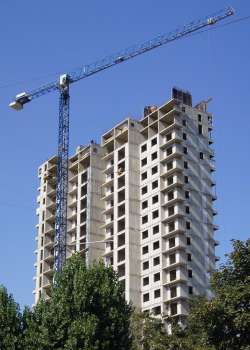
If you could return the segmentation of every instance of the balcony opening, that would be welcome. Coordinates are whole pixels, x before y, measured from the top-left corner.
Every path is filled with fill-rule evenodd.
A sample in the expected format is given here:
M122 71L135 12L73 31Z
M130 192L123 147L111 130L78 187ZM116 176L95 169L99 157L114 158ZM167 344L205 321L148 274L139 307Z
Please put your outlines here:
M158 166L154 166L151 171L152 175L155 175L158 171Z
M156 195L152 197L152 203L153 205L157 203L158 203L159 199L158 195Z
M174 118L172 118L168 119L165 123L164 121L165 127L168 127L174 124L175 121Z
M160 233L159 232L159 225L157 225L153 227L153 235Z
M88 208L87 207L87 199L85 198L81 200L81 210Z
M145 172L141 174L141 180L143 181L147 179L147 171L145 171Z
M154 273L154 282L156 282L160 281L160 273L156 273L155 275Z
M146 194L148 190L147 191L147 186L143 186L145 187L142 187L141 192L142 195L145 195Z
M81 177L81 183L83 183L87 182L87 172L86 172L82 174Z
M112 251L113 249L113 242L106 242L106 248L108 251Z
M119 150L118 153L118 161L119 161L125 158L125 148L123 148Z
M87 196L87 185L83 185L85 186L82 186L81 191L81 197L85 196L86 194Z
M173 206L172 206L168 208L168 216L170 216L174 215L175 211L175 207Z
M155 299L160 297L161 296L161 292L160 289L158 289L154 291L154 297Z
M118 253L118 257L117 260L118 258L118 263L125 260L125 249L121 249L123 250L119 250Z
M171 147L169 147L166 152L166 155L169 156L173 153L173 148Z
M79 250L82 251L86 249L86 239L85 238L81 240L80 241L80 246Z
M144 263L143 261L143 270L145 270L149 269L149 261L145 261Z
M170 281L172 281L176 280L176 275L177 277L176 272L176 270L171 270L169 274Z
M157 159L158 155L157 152L154 152L151 156L151 160L153 161Z
M86 211L84 212L82 212L80 216L80 223L82 223L86 221L87 217Z
M149 293L145 293L144 295L143 293L143 302L148 302L149 300Z
M167 164L167 171L171 171L169 170L173 169L173 161L169 162Z
M105 232L107 236L113 236L114 229L112 228L114 227L108 227L110 228L106 228Z
M169 264L171 265L176 263L176 254L171 254L169 257Z
M172 138L172 133L168 133L165 138L166 142L170 141L171 139L172 141L173 136Z
M147 144L145 144L141 146L141 153L145 152L147 149Z
M118 192L118 203L119 203L125 200L125 190L122 190Z
M171 248L175 247L176 243L175 241L175 237L173 237L169 239L169 248Z
M172 315L176 315L177 313L177 303L172 303L170 306L170 314Z
M161 306L156 306L158 307L154 307L152 310L153 314L156 315L160 315L161 313Z
M156 211L153 211L152 215L152 219L155 219L159 217L159 210L154 210Z
M171 232L175 230L175 221L171 221L173 222L168 223L168 231Z
M117 170L118 176L123 174L125 171L125 161L124 161L120 163L119 162L118 168L118 172Z
M84 225L80 227L80 237L87 235L86 234L86 225Z
M119 278L120 277L124 277L125 275L125 264L121 265L119 265L117 270Z
M118 221L117 227L117 231L119 232L125 230L125 219L122 219Z
M125 245L125 234L120 234L122 235L118 235L118 247L120 247L124 245Z
M153 260L153 266L156 266L160 264L160 257L158 256L159 257L155 257Z
M171 177L168 177L167 180L167 186L169 186L173 184L174 183L174 179L172 175Z
M148 253L149 252L149 248L147 244L146 246L142 247L142 253L143 255Z
M175 286L173 287L171 287L170 290L170 296L171 298L175 298L177 295L177 287Z
M157 137L155 137L155 138L151 140L151 147L152 147L157 144Z
M120 217L124 215L125 215L125 204L118 206L118 217Z
M145 158L141 160L141 165L142 167L146 165L147 163L147 158Z
M157 187L158 189L158 180L156 180L152 182L152 190L156 189Z
M161 242L157 241L153 243L153 250L156 250L160 248L160 243Z
M122 176L118 178L118 189L119 189L125 186L125 176Z
M114 215L113 214L109 214L105 216L105 218L108 223L113 221L114 219Z

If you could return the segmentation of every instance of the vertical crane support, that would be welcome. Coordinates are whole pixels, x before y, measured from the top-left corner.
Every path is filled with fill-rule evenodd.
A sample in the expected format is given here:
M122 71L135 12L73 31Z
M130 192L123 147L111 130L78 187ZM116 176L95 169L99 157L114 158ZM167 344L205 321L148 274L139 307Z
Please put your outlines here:
M59 128L58 151L57 179L56 198L56 203L55 246L55 271L60 272L66 259L67 221L67 205L68 183L68 159L69 137L69 85L73 83L114 66L156 48L189 35L202 29L205 27L210 26L233 15L235 10L229 7L198 21L192 22L181 28L169 33L160 35L139 45L132 46L114 55L106 57L91 64L82 67L76 71L60 76L60 82L56 81L42 86L28 93L23 92L15 96L15 100L8 105L17 111L22 109L23 105L33 100L50 92L59 90L60 95L59 114Z
M69 142L69 107L70 103L69 86L69 81L67 75L60 76L60 87L59 110L59 122L58 145L57 175L56 194L56 210L55 233L54 255L55 259L54 267L56 272L61 271L66 259L66 244L67 236L66 238L67 228L67 206L68 184L68 164Z

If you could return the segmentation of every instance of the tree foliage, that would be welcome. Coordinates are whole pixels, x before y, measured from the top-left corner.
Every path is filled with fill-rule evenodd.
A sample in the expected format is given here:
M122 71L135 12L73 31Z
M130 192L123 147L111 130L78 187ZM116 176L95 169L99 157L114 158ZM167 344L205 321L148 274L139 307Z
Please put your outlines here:
M213 274L211 283L214 293L214 297L210 300L202 296L197 297L190 301L190 312L187 320L186 327L181 327L177 324L172 323L172 331L171 335L166 332L160 321L145 314L138 314L134 316L132 325L134 336L134 345L133 350L155 349L178 350L250 350L250 277L250 240L245 242L241 241L233 241L233 249L232 253L228 255L226 264L220 267L218 271Z
M161 320L151 316L150 314L137 311L134 312L131 318L131 332L133 341L131 350L165 350L168 342L168 337L164 326Z
M4 287L0 287L0 350L117 350L250 350L250 245L249 241L233 241L233 251L227 257L227 262L213 274L211 284L215 295L210 301L204 297L196 297L191 302L189 315L187 319L186 327L180 327L177 323L172 323L172 333L168 334L164 325L161 320L145 313L134 311L131 306L126 303L123 290L113 269L106 267L101 263L97 263L90 267L86 266L80 255L75 255L67 261L62 273L57 275L50 301L41 300L32 310L26 307L21 315L18 305Z
M221 266L219 270L213 274L211 284L215 296L211 301L204 298L199 298L193 301L190 314L188 318L188 323L189 333L200 337L202 343L213 346L217 350L224 350L228 349L232 350L247 349L250 343L250 267L250 239L245 242L237 240L233 240L233 252L229 255L225 265Z
M0 350L10 350L21 349L21 342L22 328L21 315L18 304L14 300L13 296L9 295L5 287L0 286Z
M131 306L126 303L123 290L113 269L105 267L102 263L97 263L90 267L86 267L81 256L76 254L67 263L64 268L62 273L57 276L56 285L53 289L51 299L49 301L41 301L34 309L33 313L27 317L27 328L25 338L25 349L33 350L65 349L69 350L80 349L96 350L129 349L130 345L129 326L131 310Z

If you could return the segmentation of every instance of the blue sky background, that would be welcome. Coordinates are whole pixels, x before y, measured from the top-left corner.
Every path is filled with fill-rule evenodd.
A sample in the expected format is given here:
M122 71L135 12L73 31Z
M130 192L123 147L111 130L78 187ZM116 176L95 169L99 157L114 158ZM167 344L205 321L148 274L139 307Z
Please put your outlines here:
M32 295L35 257L33 252L35 248L36 200L38 183L37 168L45 160L56 152L57 140L58 96L53 93L30 103L22 112L16 113L8 108L8 103L17 93L29 90L56 78L60 74L136 43L140 43L158 34L170 31L193 20L207 15L228 5L232 5L236 10L235 18L250 15L250 1L232 0L230 4L223 0L200 1L196 0L182 1L155 0L133 1L63 0L25 1L9 0L0 3L0 36L1 40L0 73L0 114L1 118L0 137L1 170L0 223L0 280L22 305L34 303ZM214 115L214 133L217 171L216 175L218 200L216 204L219 214L215 221L221 226L215 237L221 242L216 254L222 257L229 250L231 238L246 239L249 235L249 200L250 196L249 175L250 122L249 113L250 91L249 87L250 21L244 21L238 24L228 26L183 40L175 42L82 81L71 87L71 127L70 131L71 153L80 144L88 143L92 139L99 141L101 134L128 115L140 117L146 104L161 104L170 98L172 85L191 90L194 102L213 96L209 109Z

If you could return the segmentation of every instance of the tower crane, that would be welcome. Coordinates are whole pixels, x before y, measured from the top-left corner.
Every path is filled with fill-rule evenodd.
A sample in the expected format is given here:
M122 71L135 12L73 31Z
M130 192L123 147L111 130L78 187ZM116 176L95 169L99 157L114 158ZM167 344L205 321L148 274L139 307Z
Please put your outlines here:
M91 64L85 65L73 72L61 75L58 81L54 81L29 92L23 92L15 96L15 100L8 105L18 111L22 109L25 104L39 97L54 91L59 91L59 121L58 144L57 178L56 191L56 208L55 231L54 256L55 260L54 267L56 272L60 272L66 259L67 212L68 178L68 162L69 140L69 109L70 101L69 88L71 84L119 64L158 47L189 35L202 29L210 26L233 15L235 10L229 7L197 21L192 22L179 29L169 33L160 35L139 45L132 46L114 55L108 56Z

